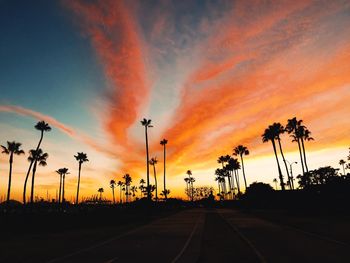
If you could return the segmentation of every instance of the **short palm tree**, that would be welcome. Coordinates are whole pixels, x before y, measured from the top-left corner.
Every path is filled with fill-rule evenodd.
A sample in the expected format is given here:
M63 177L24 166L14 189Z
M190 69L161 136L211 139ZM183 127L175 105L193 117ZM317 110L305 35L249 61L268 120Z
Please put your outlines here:
M297 120L296 116L291 119L288 119L288 122L286 126L286 130L290 135L293 139L293 142L297 142L300 156L303 174L305 173L305 170L304 165L305 165L302 154L301 143L300 133L301 133L300 127L302 127L302 120Z
M276 133L274 128L270 125L264 132L262 136L262 140L264 143L270 141L271 141L273 148L277 164L281 188L283 190L285 190L284 182L283 181L283 177L280 166L277 154L275 141L276 137Z
M122 202L122 189L124 185L122 181L118 181L117 186L119 186L120 200L120 205Z
M147 176L147 196L148 200L151 200L150 188L149 177L149 157L148 140L148 128L154 127L151 124L151 119L146 119L144 118L141 122L142 126L146 127L145 128L145 134L146 152L146 158Z
M234 148L233 153L234 155L239 156L240 156L242 165L242 168L243 176L245 184L245 188L247 189L247 183L245 174L243 158L243 155L249 155L249 151L247 147L242 145L238 145L238 146Z
M77 155L74 155L75 159L77 160L79 164L78 181L77 187L76 200L76 204L80 203L79 202L79 197L80 183L81 167L83 163L89 161L87 158L87 154L82 152L78 152Z
M128 174L126 174L123 176L125 188L126 201L127 203L129 199L128 197L130 193L129 189L130 187L130 183L131 185L132 180L131 176Z
M10 164L9 173L8 187L7 196L7 203L9 203L10 199L11 188L12 174L13 159L14 155L19 155L24 154L24 151L21 149L20 148L22 144L14 141L10 142L11 141L7 141L7 147L2 145L1 144L2 152L3 153L9 155L9 166Z
M35 126L34 125L35 129L40 131L41 133L41 135L37 146L35 150L37 151L40 147L43 139L44 132L48 132L51 131L51 126L50 128L49 124L44 121L39 121ZM24 184L23 195L23 204L26 204L26 188L29 176L33 165L34 161L35 160L31 161L27 172Z
M191 170L187 170L186 173L188 176L188 182L190 189L191 202L192 200L193 202L194 194L193 183L195 182L195 178L191 177L192 176L192 172Z
M115 204L115 195L114 191L116 184L115 180L111 180L110 182L110 186L112 190L113 200L113 204Z
M189 188L189 178L185 177L187 178L184 178L184 180L186 184L186 193L190 199Z
M132 193L133 198L137 195L135 194L137 191L137 187L136 186L132 186L131 185L130 190Z
M164 196L165 200L167 200L168 189L167 191L166 186L166 146L168 142L168 140L164 139L159 143L163 146L163 153L164 163L163 161L164 166L163 170L164 176L163 183L164 185L163 192L162 192Z
M102 194L104 191L104 189L103 188L99 188L98 191L100 195L99 199L101 202L102 198Z
M34 163L32 173L31 192L30 199L30 203L33 203L34 201L34 191L35 177L37 166L37 165L42 166L46 166L47 164L47 162L48 154L43 152L42 149L39 148L36 152L36 150L30 150L28 160L29 161L31 162L34 158Z
M343 175L345 175L345 166L346 162L342 159L339 161L339 165L341 165L343 169Z
M158 200L158 191L157 182L156 169L156 165L158 161L156 157L153 157L152 159L151 157L150 164L151 165L153 166L153 170L155 181L155 190L156 194L155 198L157 202Z
M145 185L144 187L145 181L145 180L141 178L139 184L140 182L139 190L140 188L140 197L142 197L145 190Z
M60 176L60 181L59 198L59 203L64 203L65 201L65 177L68 173L69 175L68 168L61 168L56 171Z

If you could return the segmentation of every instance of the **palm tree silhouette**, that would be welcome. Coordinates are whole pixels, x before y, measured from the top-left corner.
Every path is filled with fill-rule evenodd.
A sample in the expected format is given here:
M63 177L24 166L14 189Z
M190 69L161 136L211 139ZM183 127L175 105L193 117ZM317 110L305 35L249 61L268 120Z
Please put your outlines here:
M77 155L74 155L75 159L79 162L79 165L78 180L77 188L76 201L77 206L79 202L79 197L80 183L81 167L83 163L89 161L87 158L87 154L82 152L78 152Z
M31 192L30 199L30 203L33 203L34 201L34 186L36 169L38 164L40 165L38 166L46 166L47 164L47 162L48 154L43 152L42 149L39 148L36 152L36 150L30 150L28 160L28 161L32 162L34 158L34 163L32 173Z
M139 184L140 182L139 190L140 188L140 197L142 197L145 190L145 185L144 187L145 181L145 180L141 178Z
M283 190L285 190L284 182L283 181L283 177L280 166L277 154L275 142L276 136L277 136L275 128L271 125L266 129L265 130L263 135L262 133L262 140L264 143L270 141L271 141L273 148L277 164L281 188Z
M241 194L240 187L239 179L239 175L238 170L242 168L241 167L240 163L237 158L232 158L232 165L237 186L238 194Z
M164 178L163 181L164 187L163 192L162 192L165 198L166 201L167 199L168 190L166 188L166 145L168 142L168 140L164 139L159 143L163 146L163 150L164 166L163 170L164 174Z
M278 190L277 185L278 180L275 178L274 177L273 182L275 183L275 187L277 191Z
M157 167L155 167L158 161L156 157L153 157L152 159L151 157L150 164L151 165L153 166L153 170L155 181L155 190L156 194L155 198L157 202L158 200L158 193L157 189L158 191L157 183L156 168Z
M242 145L238 145L234 150L233 154L237 156L240 156L242 165L243 178L244 178L245 185L245 189L247 189L247 183L245 174L243 158L243 155L249 155L249 151L248 148Z
M113 200L113 204L115 204L115 196L114 191L116 184L115 180L111 180L110 182L110 186L112 190Z
M11 141L7 141L7 147L2 145L1 144L2 152L3 153L9 155L9 166L10 164L9 173L8 187L7 196L7 203L9 203L10 199L11 187L12 175L13 157L15 155L19 155L24 154L24 151L21 149L20 148L22 144L14 141L10 142Z
M39 121L34 127L41 132L41 136L40 137L39 142L35 150L37 151L39 149L43 139L44 132L48 132L51 131L51 126L50 128L49 124L44 121ZM23 204L26 204L26 189L27 183L34 161L35 160L31 161L27 172L24 184L23 195Z
M129 193L129 188L132 181L132 179L130 175L128 174L126 174L123 176L125 188L126 202L128 202L129 198L128 199Z
M145 128L145 134L146 152L146 158L147 176L147 196L148 200L151 200L150 190L149 183L149 157L148 140L148 128L152 128L153 127L151 124L151 119L146 119L144 118L141 122L142 126L146 127Z
M292 187L293 183L290 175L289 172L286 159L285 160L284 154L282 148L280 136L282 134L287 131L286 130L280 123L273 123L272 125L272 129L274 129L274 133L276 134L276 139L279 145L279 147L283 162L284 162L285 167L290 188Z
M190 187L190 190L191 194L190 192L191 197L191 201L193 201L194 196L194 192L193 183L195 182L195 178L191 177L192 176L192 172L191 170L187 170L186 174L188 175L188 183Z
M68 173L69 175L68 168L61 168L56 171L60 176L60 181L59 198L59 203L64 203L65 201L65 177Z
M226 162L228 162L227 156L220 156L219 158L218 156L217 162L222 165L222 169L224 169L224 166ZM223 182L222 187L223 185L222 189L223 188L222 190L224 191L226 197L227 192L226 185L226 181L224 176L223 175L223 180L222 180Z
M309 171L308 168L306 157L306 153L304 140L305 141L310 141L315 139L311 137L311 132L304 126L300 126L298 130L298 135L300 138L301 143L302 147L303 154L304 160L306 171L307 172Z
M122 202L122 192L123 182L122 181L118 181L117 186L119 186L120 190L119 188L120 198L120 205Z
M343 169L343 175L345 175L345 166L346 162L342 159L339 161L339 165L341 165Z
M102 198L102 194L104 191L104 189L103 188L99 188L98 191L100 195L99 199L101 202Z
M300 132L301 132L300 128L302 125L302 120L297 120L295 116L294 118L290 119L288 119L288 122L286 126L286 130L290 136L294 139L291 141L299 143L298 144L298 146L301 162L303 175L305 173L304 162L302 154L301 144L300 139Z
M184 178L184 180L186 184L186 192L190 199L189 188L189 178L185 177L187 178Z
M132 193L133 198L137 195L135 194L137 191L137 187L135 186L131 186L130 190Z

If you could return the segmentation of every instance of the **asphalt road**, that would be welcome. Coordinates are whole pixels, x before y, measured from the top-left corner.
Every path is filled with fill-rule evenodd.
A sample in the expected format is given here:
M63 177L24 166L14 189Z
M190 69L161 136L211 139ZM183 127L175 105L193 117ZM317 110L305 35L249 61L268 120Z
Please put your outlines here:
M209 262L350 262L350 245L339 241L287 226L274 223L233 210L225 209L214 210L204 209L194 209L181 212L155 221L147 225L142 226L117 235L84 248L76 249L70 252L65 252L61 256L51 259L45 262L97 262L101 263L122 262L160 262L164 263ZM37 262L34 257L25 261Z

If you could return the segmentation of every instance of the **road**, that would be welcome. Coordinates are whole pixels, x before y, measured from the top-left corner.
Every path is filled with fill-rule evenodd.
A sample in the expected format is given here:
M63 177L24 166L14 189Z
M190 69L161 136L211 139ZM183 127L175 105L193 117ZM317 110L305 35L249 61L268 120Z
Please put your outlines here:
M65 251L62 255L43 262L97 262L101 263L124 262L167 262L172 263L201 262L350 262L350 245L339 241L291 227L274 223L230 209L194 209L180 212L165 218L160 219L109 238L84 248L75 249L70 252ZM27 258L23 262L42 262L33 258Z

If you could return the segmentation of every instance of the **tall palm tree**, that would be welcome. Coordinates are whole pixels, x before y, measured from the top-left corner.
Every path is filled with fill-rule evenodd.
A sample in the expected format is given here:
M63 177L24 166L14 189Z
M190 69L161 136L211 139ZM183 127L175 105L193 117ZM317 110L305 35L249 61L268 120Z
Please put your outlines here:
M236 178L236 182L238 193L239 194L241 193L240 188L240 182L239 177L238 170L242 168L241 167L240 163L237 158L232 158L231 164L233 169L235 180Z
M220 156L219 158L218 156L217 162L222 165L222 169L223 169L225 164L228 160L227 160L226 156ZM224 193L225 197L227 193L226 185L226 181L224 176L223 179L223 187L222 191L224 191L225 195Z
M122 181L118 181L117 186L119 186L120 190L119 188L120 198L120 205L122 202L122 191L123 185L124 185Z
M35 129L40 131L41 133L39 141L37 146L35 150L37 151L39 149L43 139L44 132L48 132L51 131L51 126L50 128L49 124L44 121L39 121L35 126L34 125ZM34 162L34 161L35 160L31 161L27 172L24 184L23 195L23 204L26 204L26 188L28 179Z
M153 157L152 159L151 157L150 164L151 165L153 166L153 170L155 181L155 190L156 194L155 198L157 202L158 200L158 193L157 189L158 191L157 182L156 169L155 167L158 161L156 157Z
M186 184L186 193L190 199L189 186L189 178L185 177L187 178L184 178L184 180Z
M243 178L244 178L245 185L245 189L247 189L247 183L245 174L243 158L243 155L249 155L249 151L247 147L242 145L238 145L238 146L234 148L233 153L236 156L240 156L241 161L242 165Z
M149 157L148 140L148 128L152 128L153 127L151 124L151 119L146 119L144 118L141 122L142 126L146 127L145 128L145 134L146 152L146 158L147 176L147 196L148 200L151 200L150 186L149 179Z
M102 198L102 194L104 191L104 189L103 188L99 188L98 191L100 195L99 199L101 202Z
M300 139L300 128L302 125L302 120L297 120L295 116L294 118L290 119L288 119L288 122L286 126L286 130L290 136L294 139L291 141L295 142L294 141L298 143L299 154L300 156L302 168L303 175L305 173L304 162L302 154L301 144Z
M190 187L191 201L193 201L194 194L193 183L195 182L195 178L191 177L192 176L192 172L191 170L187 170L186 174L188 175L188 183Z
M130 175L128 174L126 174L123 176L125 188L126 202L128 202L129 198L128 199L129 193L129 191L130 185L132 181L132 179Z
M7 141L7 147L2 145L1 144L2 152L3 153L9 155L9 166L10 164L9 173L8 187L7 196L7 203L9 203L10 199L11 185L12 177L12 173L13 159L14 155L19 155L24 154L24 151L21 149L20 148L22 144L14 141L10 142L11 141Z
M163 156L164 160L163 164L164 166L163 170L164 176L163 182L164 186L163 193L166 201L167 199L168 190L166 188L166 145L168 142L168 140L164 139L159 143L163 146Z
M30 156L28 157L28 161L32 162L32 159L34 159L34 163L32 173L31 192L30 199L30 203L33 203L34 201L34 188L35 176L38 163L40 167L41 166L46 166L47 164L47 162L48 154L43 152L42 149L39 148L36 152L36 150L30 150Z
M59 203L64 203L65 201L65 177L67 174L71 174L68 172L68 168L61 168L56 171L60 176L60 184L59 199Z
M343 175L345 175L345 166L346 162L342 159L339 161L339 165L341 165L343 169Z
M302 147L303 155L305 166L306 172L310 171L308 169L308 167L306 157L305 145L304 141L310 141L315 139L311 137L311 132L304 126L300 126L297 132L301 142Z
M285 190L284 182L283 181L283 177L280 166L277 154L275 141L276 137L276 132L274 128L270 125L267 129L266 128L263 135L262 133L262 140L264 143L270 141L271 141L273 148L277 164L281 188L283 190Z
M285 166L287 177L289 184L290 188L291 188L293 184L291 176L290 176L288 168L286 158L285 160L284 154L282 148L280 135L287 131L286 130L280 123L274 123L271 125L273 130L276 135L276 139L279 145L279 147L283 162Z
M110 182L110 186L112 190L113 200L113 204L115 204L115 196L114 191L116 184L115 180L111 180Z
M77 155L74 155L75 159L79 162L79 165L78 180L77 188L76 201L77 206L79 202L79 195L80 183L81 167L83 163L89 161L87 158L87 154L82 152L78 152Z

